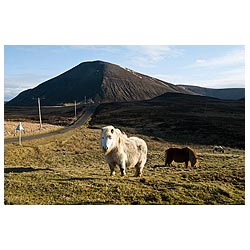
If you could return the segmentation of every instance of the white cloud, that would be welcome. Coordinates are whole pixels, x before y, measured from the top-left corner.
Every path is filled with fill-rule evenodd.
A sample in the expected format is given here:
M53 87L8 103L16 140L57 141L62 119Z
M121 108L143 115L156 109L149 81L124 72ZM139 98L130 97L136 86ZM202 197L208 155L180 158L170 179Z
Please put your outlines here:
M154 74L156 75L151 75L154 77L161 80L171 83L175 84L176 83L181 83L185 82L185 78L187 77L181 75L169 74Z
M233 88L237 87L240 88L244 88L245 86L244 67L240 67L240 68L230 70L226 70L221 72L216 79L210 79L205 82L205 85L210 87L213 88Z
M244 74L245 76L245 71L244 67L239 67L235 69L220 71L212 80L208 74L207 78L202 75L185 75L179 74L181 75L173 74L158 74L154 75L154 77L162 80L168 82L175 84L179 84L196 85L201 87L214 88L244 88L245 86L245 81Z
M6 86L10 87L18 87L20 86L28 88L30 87L34 87L42 82L51 78L55 76L51 74L50 75L48 74L41 73L41 74L23 73L15 73L17 74L9 75L5 75L4 82Z
M18 87L14 88L8 87L6 88L5 86L4 91L4 101L8 101L12 99L20 93L25 90L27 89L25 88L16 88Z
M4 99L5 101L9 100L13 98L21 92L28 89L36 87L36 86L45 81L53 77L53 75L48 75L44 74L38 75L40 74L24 73L18 73L20 74L15 74L10 76L6 74L4 81Z
M138 46L139 52L154 62L159 61L167 57L171 57L175 56L180 55L181 51L173 48L174 47L168 46L157 46L150 45L152 46Z
M245 54L244 50L240 49L242 50L235 50L223 56L211 58L202 58L196 59L195 63L191 65L187 66L187 68L191 68L208 67L206 68L225 66L240 65L244 65L245 61Z
M185 67L187 69L194 71L192 75L187 75L187 77L183 84L188 84L202 86L200 87L216 88L245 87L245 53L244 49L237 49L227 53L223 56L214 57L210 58L197 58L194 63Z
M187 77L185 82L178 82L181 84L196 85L201 87L214 88L245 88L245 87L244 69L240 69L230 70L222 72L212 79L208 77L209 78L192 79L188 78Z
M110 55L119 55L120 64L126 64L132 65L143 67L151 67L162 60L166 58L175 57L181 55L182 51L173 46L157 45L113 45L115 46L109 45L95 45L91 46L91 45L84 46L78 45L68 46L68 48L80 50L85 50L85 49L94 51L100 53L102 52L106 54L107 53ZM100 56L103 54L99 54Z
M119 53L121 48L121 46L117 45L111 46L113 45L71 45L67 46L64 46L65 49L70 49L81 50L85 50L99 52L114 53Z
M182 50L178 49L177 48L172 46L156 45L141 45L139 46L126 46L126 47L128 51L128 55L130 58L130 63L137 66L146 67L150 67L154 66L159 62L167 58L171 58L176 57L182 55Z
M5 84L4 91L4 100L7 101L13 98L23 91L34 87L34 86L30 84L31 85L27 84L16 84L12 83L14 84Z
M203 64L206 63L206 60L202 59L198 59L194 62L199 65L199 64Z
M245 86L244 80L241 78L219 78L217 79L207 80L204 82L192 82L192 85L197 85L201 87L212 88L217 88L215 89L222 88L244 88Z

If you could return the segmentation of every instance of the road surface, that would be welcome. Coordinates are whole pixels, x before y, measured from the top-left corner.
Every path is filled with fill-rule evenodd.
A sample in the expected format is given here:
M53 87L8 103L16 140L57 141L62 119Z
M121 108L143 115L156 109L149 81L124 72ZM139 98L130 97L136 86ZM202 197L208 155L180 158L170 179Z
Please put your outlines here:
M88 119L94 112L97 106L95 105L91 105L86 108L86 110L82 116L72 125L68 127L63 128L58 130L43 134L39 134L30 136L26 136L22 137L22 141L32 140L37 139L43 138L60 134L67 132L72 129L74 129L84 124ZM18 142L18 137L14 138L9 138L4 140L4 143L7 144L9 143Z

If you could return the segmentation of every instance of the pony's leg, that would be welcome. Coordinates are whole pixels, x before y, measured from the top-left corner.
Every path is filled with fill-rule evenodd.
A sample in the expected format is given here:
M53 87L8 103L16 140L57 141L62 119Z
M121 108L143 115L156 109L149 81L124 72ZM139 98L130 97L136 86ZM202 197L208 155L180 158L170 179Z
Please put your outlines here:
M165 165L163 166L168 167L166 166L170 164L167 162L167 159L165 159Z
M110 170L110 176L114 176L115 175L115 171L114 168L115 170L115 165L111 164L109 164Z
M142 169L138 166L136 164L135 168L136 168L134 177L140 177L142 174Z
M146 162L140 162L135 165L136 172L135 170L135 175L133 176L137 177L141 177L144 166Z
M125 168L126 167L120 166L120 168L121 176L125 176L126 175Z
M196 162L192 162L191 165L193 167L199 167L198 159Z
M188 161L185 161L185 165L187 169L188 166Z
M165 162L165 167L168 167L166 166L171 167L172 166L172 162L174 161L170 161L166 159Z
M139 166L137 164L135 167L135 172L134 177L140 177L142 173L142 172Z
M122 176L126 175L125 171L126 165L125 159L124 161L123 159L119 165L121 174L121 176Z
M190 161L191 167L195 167L196 161L195 163L193 159Z

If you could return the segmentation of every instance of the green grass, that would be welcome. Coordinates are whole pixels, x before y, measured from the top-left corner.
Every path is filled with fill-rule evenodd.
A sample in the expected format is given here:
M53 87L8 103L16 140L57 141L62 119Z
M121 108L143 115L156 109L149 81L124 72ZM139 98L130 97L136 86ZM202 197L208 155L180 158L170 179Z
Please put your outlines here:
M133 177L135 169L128 169L126 177L120 177L119 170L114 178L109 176L109 169L99 147L99 129L91 129L84 125L65 134L42 139L25 142L20 146L16 143L5 145L5 157L4 200L5 204L135 204L245 204L245 161L244 150L226 148L226 154L213 154L210 147L198 145L188 145L195 149L198 154L200 164L199 168L185 168L184 164L175 164L167 168L161 167L164 162L164 150L173 144L145 135L136 135L141 137L147 142L149 150L148 159L141 178Z

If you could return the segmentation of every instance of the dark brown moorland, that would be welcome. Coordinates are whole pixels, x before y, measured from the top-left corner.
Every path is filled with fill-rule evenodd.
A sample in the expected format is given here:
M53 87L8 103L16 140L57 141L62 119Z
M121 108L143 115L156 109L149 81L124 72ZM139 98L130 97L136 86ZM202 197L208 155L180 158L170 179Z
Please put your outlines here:
M168 142L185 144L216 145L221 145L236 148L245 149L245 100L224 100L201 96L188 95L177 93L167 93L147 101L100 104L89 124L93 126L101 126L107 124L111 124L122 128L131 130L131 132L154 137Z

